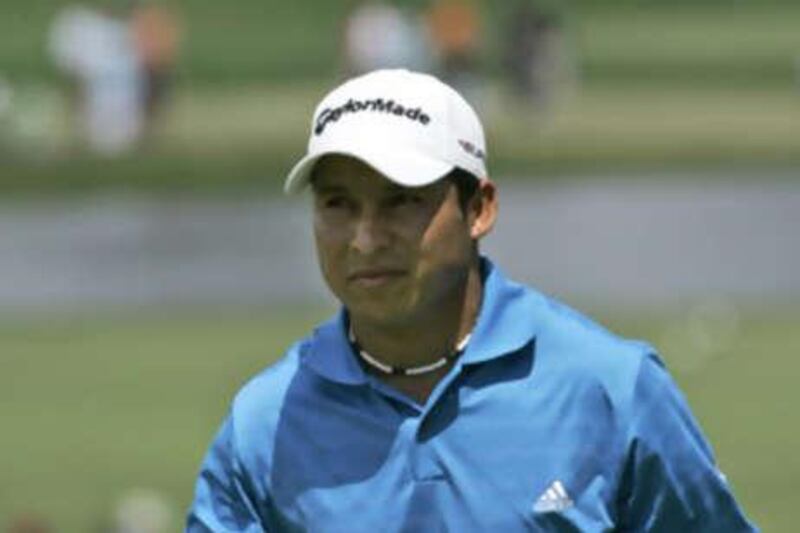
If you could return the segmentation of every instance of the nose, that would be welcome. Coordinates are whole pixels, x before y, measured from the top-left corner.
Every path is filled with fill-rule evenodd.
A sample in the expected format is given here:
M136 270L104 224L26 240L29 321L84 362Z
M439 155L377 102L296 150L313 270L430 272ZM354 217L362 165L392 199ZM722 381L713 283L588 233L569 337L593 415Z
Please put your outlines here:
M351 242L351 248L355 251L362 255L369 255L379 251L387 247L390 241L390 231L388 227L387 222L378 209L370 207L361 210L359 217L354 222L354 227Z

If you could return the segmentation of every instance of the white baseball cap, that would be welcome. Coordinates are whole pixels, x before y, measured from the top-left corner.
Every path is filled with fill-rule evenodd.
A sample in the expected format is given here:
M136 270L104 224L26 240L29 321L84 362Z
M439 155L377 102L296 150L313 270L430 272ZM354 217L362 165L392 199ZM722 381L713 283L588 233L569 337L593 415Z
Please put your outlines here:
M306 155L290 171L284 186L285 192L293 195L308 186L315 163L326 154L348 155L363 161L391 180L401 185L414 187L431 184L458 167L479 178L487 177L485 139L481 123L473 108L456 91L433 76L400 69L374 71L347 81L325 96L314 113Z

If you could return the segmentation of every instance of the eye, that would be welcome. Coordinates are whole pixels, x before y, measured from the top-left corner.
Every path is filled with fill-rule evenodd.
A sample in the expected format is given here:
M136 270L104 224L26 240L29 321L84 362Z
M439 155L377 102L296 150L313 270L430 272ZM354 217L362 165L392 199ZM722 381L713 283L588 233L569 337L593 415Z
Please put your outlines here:
M341 195L331 195L322 198L320 204L323 208L328 209L340 209L347 208L350 204L348 200L345 196Z
M411 192L407 192L399 192L392 195L388 198L387 204L391 207L400 207L418 205L422 205L424 202L424 198L419 194Z

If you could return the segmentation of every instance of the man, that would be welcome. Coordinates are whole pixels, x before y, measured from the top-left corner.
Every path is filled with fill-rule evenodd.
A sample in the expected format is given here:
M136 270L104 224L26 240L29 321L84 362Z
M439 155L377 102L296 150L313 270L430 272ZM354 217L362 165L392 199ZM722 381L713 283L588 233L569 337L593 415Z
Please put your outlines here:
M497 266L478 254L478 241L492 229L498 211L495 185L487 178L484 135L475 111L454 91L431 76L400 70L376 71L345 83L325 97L315 112L307 155L292 169L285 186L290 193L312 188L315 241L323 277L343 306L338 315L290 348L284 358L249 382L238 394L203 463L186 531L461 532L566 531L661 531L734 532L754 530L739 509L680 393L649 346L615 337L564 306L505 278Z

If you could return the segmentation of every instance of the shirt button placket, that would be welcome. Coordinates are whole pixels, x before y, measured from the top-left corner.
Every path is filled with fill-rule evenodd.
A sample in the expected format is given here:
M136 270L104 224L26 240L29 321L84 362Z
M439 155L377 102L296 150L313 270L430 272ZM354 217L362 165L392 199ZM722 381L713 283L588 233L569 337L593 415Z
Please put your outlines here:
M411 470L415 481L420 482L429 482L441 480L445 477L435 449L434 441L425 439L425 414L416 422L413 434L413 440L411 444Z

